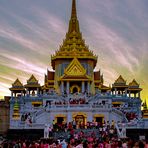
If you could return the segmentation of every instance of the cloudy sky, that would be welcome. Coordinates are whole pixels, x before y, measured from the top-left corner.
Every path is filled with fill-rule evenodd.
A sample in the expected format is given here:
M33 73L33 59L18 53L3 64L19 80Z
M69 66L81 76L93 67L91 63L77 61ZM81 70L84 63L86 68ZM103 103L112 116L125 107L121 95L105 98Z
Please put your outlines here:
M44 75L48 69L52 69L50 63L51 58L50 57L58 48L64 38L68 28L68 23L71 12L71 0L0 0L0 96L8 95L10 94L9 89L16 78L18 78L25 84L27 79L33 74L35 75L41 84L43 84ZM128 83L134 78L135 78L143 89L142 95L143 99L148 98L148 8L148 0L77 0L77 9L80 26L83 37L91 50L98 55L98 61L96 69L100 69L104 75L105 82L107 85L112 84L117 77L121 74Z

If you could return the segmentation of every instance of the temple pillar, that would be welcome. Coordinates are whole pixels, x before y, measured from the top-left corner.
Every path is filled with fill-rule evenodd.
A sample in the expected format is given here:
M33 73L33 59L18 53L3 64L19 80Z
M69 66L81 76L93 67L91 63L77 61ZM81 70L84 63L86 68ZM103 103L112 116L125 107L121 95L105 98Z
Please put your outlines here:
M112 89L111 94L114 95L114 91Z
M131 98L131 92L129 90L129 98Z
M30 96L30 90L28 90L28 96Z
M21 98L23 95L23 91L21 91Z
M136 93L134 93L134 98L136 98Z
M125 96L127 96L127 89L125 89Z
M69 92L70 87L69 89L70 85L68 80L66 84L66 89L67 95L68 95L70 91Z
M46 94L46 90L44 88L43 93L44 94Z
M85 83L86 82L82 81L82 93L86 92L85 91Z
M37 97L39 94L39 88L37 88Z
M11 91L11 97L13 97L13 91Z
M140 95L140 90L138 93L138 98L142 97Z
M90 93L90 82L87 82L87 92Z
M117 95L117 88L115 88L115 95Z
M28 96L28 88L26 88L26 96Z
M72 122L73 121L72 114L71 112L68 112L67 117L67 123Z
M65 93L64 92L64 82L62 80L61 85L61 94Z

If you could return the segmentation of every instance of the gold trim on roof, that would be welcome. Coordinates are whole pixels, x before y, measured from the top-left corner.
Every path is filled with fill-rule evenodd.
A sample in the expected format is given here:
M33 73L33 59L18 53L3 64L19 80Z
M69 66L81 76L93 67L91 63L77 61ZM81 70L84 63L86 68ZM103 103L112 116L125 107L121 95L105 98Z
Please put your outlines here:
M65 70L65 72L63 72L67 75L72 76L82 76L86 74L86 70L84 68L78 60L77 58L74 58L72 61Z
M38 81L32 73L31 77L27 80L27 83L38 83Z
M59 81L64 80L78 80L79 82L79 78L81 81L82 79L87 81L92 79L86 74L86 70L84 68L78 60L77 58L74 58L65 70L64 75L62 75L59 79Z
M126 82L121 75L120 75L117 80L116 80L114 84L126 84Z
M133 79L133 81L129 83L129 86L135 86L139 87L139 85L135 79Z
M18 87L23 87L23 85L18 78L17 78L13 84L12 85L13 87L20 86Z
M77 18L76 6L76 2L74 0L72 3L71 18L70 18L68 31L66 35L66 37L63 41L63 42L58 51L53 55L51 57L53 69L54 69L55 65L54 60L59 59L64 59L68 58L68 59L76 57L79 58L91 59L95 61L95 65L94 63L95 66L97 61L97 56L95 55L94 54L85 43L85 42L82 37L82 35L79 28L79 22Z

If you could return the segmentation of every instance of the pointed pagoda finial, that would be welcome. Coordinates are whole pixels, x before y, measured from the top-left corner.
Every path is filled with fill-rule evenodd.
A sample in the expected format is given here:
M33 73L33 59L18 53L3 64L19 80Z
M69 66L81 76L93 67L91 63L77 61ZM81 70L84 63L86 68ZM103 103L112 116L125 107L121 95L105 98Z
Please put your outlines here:
M148 109L146 99L145 100L143 108L146 110Z
M79 23L77 17L76 4L76 0L72 0L72 4L71 17L69 23L69 29L68 34L73 32L80 33L79 27Z
M76 18L77 17L76 6L76 0L73 0L72 3L72 7L71 18Z

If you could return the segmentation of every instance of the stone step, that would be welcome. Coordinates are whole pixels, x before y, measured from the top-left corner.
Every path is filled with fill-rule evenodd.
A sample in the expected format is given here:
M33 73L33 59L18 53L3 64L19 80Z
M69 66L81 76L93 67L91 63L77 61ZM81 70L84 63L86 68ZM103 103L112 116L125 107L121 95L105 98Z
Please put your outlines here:
M98 129L78 129L74 130L74 133L80 133L82 130L84 133L84 134L89 136L90 135L92 134L90 133L94 133L97 138L99 138L99 133ZM59 139L61 138L68 139L70 135L70 133L68 130L67 132L61 131L57 131L59 132L54 132L53 135L54 138Z

